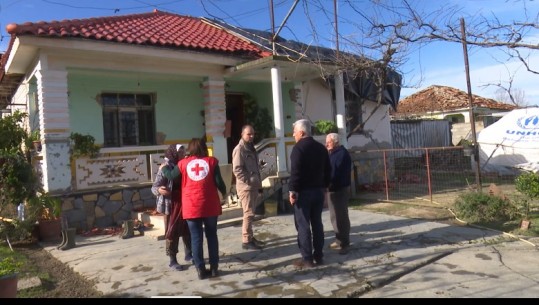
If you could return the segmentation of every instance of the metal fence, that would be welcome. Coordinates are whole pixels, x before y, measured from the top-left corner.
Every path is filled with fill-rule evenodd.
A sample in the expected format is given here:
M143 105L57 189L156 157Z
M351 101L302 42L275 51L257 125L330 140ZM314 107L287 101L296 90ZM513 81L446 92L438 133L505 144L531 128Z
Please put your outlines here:
M492 184L496 185L496 188L505 192L514 192L515 175L501 175L496 172L477 172L473 157L465 155L462 147L452 147L444 147L358 151L351 151L354 166L355 192L359 197L377 200L415 200L420 199L438 203L449 204L461 193L478 188L476 182L479 177L482 191L492 189Z

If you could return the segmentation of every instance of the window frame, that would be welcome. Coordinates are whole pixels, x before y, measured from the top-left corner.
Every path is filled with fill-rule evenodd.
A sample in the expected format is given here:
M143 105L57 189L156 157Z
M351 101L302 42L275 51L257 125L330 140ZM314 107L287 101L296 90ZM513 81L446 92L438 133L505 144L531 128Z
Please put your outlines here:
M112 148L117 147L149 146L156 145L156 123L155 114L156 94L145 92L103 92L98 95L98 100L102 108L103 131L104 141L104 147ZM146 121L149 116L151 121L150 132L145 127L144 132L144 136L141 135L141 112L149 112L150 116L146 115L143 119ZM132 121L134 130L133 132L126 133L126 121ZM132 95L133 105L122 103L128 95ZM106 97L109 101L112 96L113 100L115 95L115 103L105 105L104 101ZM126 114L133 113L133 119L128 119L122 118L122 114ZM147 102L149 99L149 105L141 105L140 102ZM134 144L124 144L133 139ZM146 141L141 141L142 137ZM143 98L136 98L143 96ZM149 135L150 139L147 139Z

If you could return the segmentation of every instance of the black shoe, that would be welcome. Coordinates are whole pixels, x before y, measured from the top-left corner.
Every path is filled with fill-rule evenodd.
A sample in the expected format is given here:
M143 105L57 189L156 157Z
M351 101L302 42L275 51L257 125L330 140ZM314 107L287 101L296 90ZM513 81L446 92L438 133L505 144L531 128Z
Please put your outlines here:
M199 280L202 280L208 278L210 275L211 274L210 271L204 268L197 268L197 272Z
M242 248L245 250L260 250L263 248L255 243L256 242L251 241L247 243L242 243Z
M314 258L314 263L317 265L324 265L324 261L323 258Z
M252 237L251 242L253 242L260 247L261 247L265 246L265 242L257 240L255 237Z
M210 267L210 277L218 277L219 275L218 266L216 265L214 265Z
M348 254L349 250L349 246L342 246L338 253L341 255L345 255Z

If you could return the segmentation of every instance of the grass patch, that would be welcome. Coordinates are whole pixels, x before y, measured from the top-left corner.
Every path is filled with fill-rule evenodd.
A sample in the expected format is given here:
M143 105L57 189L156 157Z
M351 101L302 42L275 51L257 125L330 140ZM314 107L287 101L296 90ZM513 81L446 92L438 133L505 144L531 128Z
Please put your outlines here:
M19 281L23 278L33 277L37 277L41 279L42 284L41 286L20 290L17 293L17 298L31 298L40 297L46 289L46 285L53 285L52 280L49 274L39 271L36 266L30 263L30 259L24 254L18 251L17 250L17 246L13 244L13 251L11 250L6 242L0 242L0 257L13 257L17 261L22 263L22 266L18 275Z
M527 229L521 229L521 219L515 219L506 221L502 221L480 222L472 223L480 226L485 227L519 236L534 237L539 237L539 214L533 213L534 214L529 214L528 219L530 222L530 227Z
M448 217L455 219L453 215L446 210L447 207L431 207L418 204L417 200L412 200L400 202L390 201L376 201L378 202L368 201L363 198L352 198L349 202L349 209L360 210L404 217L409 217L413 214L415 219L424 219L430 221L449 220ZM523 237L539 237L539 207L532 203L531 211L528 215L528 219L531 223L529 228L526 230L521 229L521 221L524 215L516 213L512 219L494 220L476 219L478 220L466 220L459 217L459 219L467 221L468 224L475 225ZM481 208L467 206L463 209L470 213L474 211L485 210L485 206L478 205L478 202L473 202ZM487 205L496 205L491 203L490 196L483 203ZM426 212L439 213L436 217ZM492 211L485 214L493 215ZM413 208L418 213L412 213ZM501 203L497 202L499 208ZM426 217L421 218L421 214Z

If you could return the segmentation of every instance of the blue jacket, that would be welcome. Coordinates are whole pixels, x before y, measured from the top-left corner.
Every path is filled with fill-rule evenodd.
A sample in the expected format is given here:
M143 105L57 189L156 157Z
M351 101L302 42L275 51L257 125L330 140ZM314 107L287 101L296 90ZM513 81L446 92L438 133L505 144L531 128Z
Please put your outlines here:
M351 176L352 164L351 157L347 149L341 145L331 151L329 155L331 167L331 175L329 189L330 192L338 191L340 188L351 186Z

